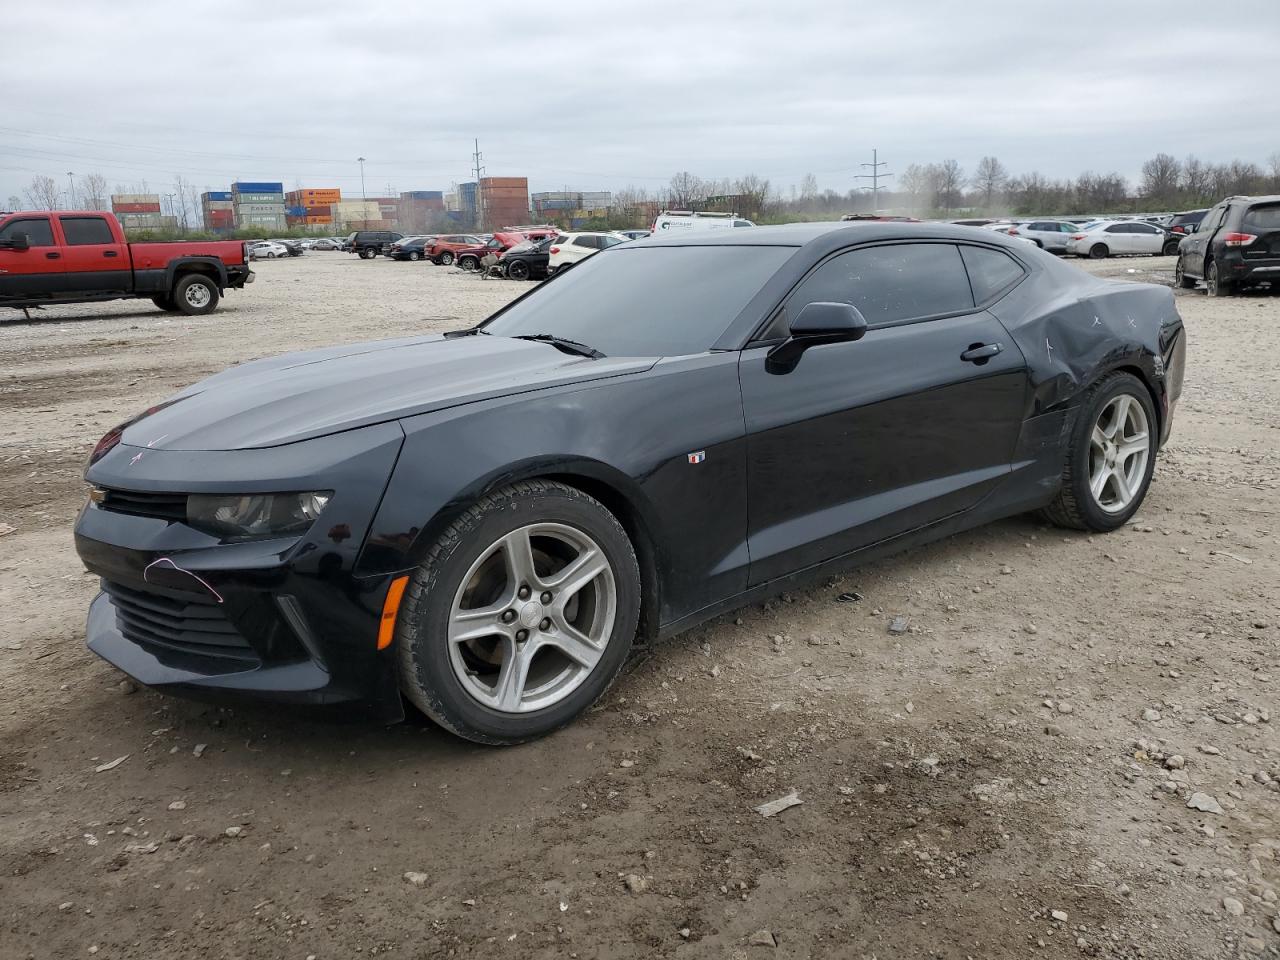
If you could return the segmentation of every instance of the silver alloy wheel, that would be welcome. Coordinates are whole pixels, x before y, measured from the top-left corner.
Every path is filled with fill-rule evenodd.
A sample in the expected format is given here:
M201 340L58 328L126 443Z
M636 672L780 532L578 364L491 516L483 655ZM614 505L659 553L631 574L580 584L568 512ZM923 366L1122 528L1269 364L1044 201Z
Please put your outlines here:
M490 545L468 569L452 601L448 630L449 659L455 676L467 693L486 707L505 713L523 713L543 709L563 700L585 681L602 657L611 636L617 613L617 588L612 568L601 546L585 532L563 523L545 522L520 527Z
M1089 455L1090 491L1097 505L1106 513L1119 513L1128 508L1140 490L1145 477L1152 444L1147 414L1141 403L1129 394L1120 394L1105 404L1092 430Z
M184 293L184 298L187 304L196 309L201 309L209 304L211 297L211 292L209 287L204 283L200 282L196 282L188 285Z

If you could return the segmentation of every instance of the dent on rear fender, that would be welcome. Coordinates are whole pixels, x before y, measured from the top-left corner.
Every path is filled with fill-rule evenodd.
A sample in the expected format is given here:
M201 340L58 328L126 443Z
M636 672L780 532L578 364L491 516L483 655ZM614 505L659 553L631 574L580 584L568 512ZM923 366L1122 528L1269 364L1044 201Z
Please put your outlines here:
M1097 282L1096 286L1072 298L1054 300L1043 311L1009 321L1006 309L999 313L1027 360L1032 392L1026 416L1034 416L1074 404L1080 393L1109 371L1131 365L1140 370L1149 387L1159 395L1165 391L1164 347L1182 326L1169 290L1151 285Z

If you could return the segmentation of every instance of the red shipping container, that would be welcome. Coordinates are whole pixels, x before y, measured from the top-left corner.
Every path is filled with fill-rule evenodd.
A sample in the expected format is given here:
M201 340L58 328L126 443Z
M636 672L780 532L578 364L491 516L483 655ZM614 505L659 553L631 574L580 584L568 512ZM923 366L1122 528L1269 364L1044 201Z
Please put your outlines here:
M114 203L112 208L114 213L161 213L161 205L158 203Z

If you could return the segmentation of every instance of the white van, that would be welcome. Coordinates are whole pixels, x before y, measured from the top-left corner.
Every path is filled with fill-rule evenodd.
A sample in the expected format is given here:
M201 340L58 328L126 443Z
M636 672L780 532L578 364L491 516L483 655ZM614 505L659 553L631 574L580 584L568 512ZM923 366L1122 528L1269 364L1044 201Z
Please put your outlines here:
M699 212L671 210L660 212L654 223L652 230L653 235L709 230L727 229L741 227L752 227L756 225L734 213Z

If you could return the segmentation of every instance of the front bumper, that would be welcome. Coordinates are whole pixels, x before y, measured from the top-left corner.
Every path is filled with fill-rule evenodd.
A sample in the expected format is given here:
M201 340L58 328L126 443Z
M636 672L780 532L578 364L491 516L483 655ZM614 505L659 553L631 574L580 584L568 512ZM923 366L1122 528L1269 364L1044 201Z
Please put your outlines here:
M91 603L86 629L88 648L139 682L164 692L211 701L259 701L313 705L342 705L390 722L403 717L394 647L376 650L382 604L393 575L355 577L355 562L404 435L392 424L272 449L209 453L151 450L130 466L141 448L119 445L88 471L89 480L102 488L134 491L125 507L89 502L81 512L75 528L75 546L87 569L102 578L103 592ZM244 476L259 474L253 485L269 490L316 489L309 460L333 459L323 482L336 493L315 526L304 537L226 543L151 508L166 496L156 488L201 493L217 486L229 492L247 492Z

